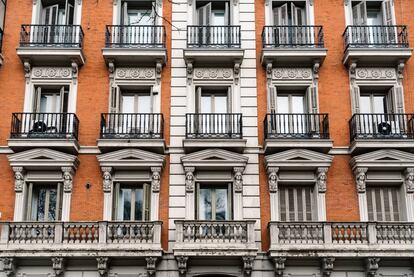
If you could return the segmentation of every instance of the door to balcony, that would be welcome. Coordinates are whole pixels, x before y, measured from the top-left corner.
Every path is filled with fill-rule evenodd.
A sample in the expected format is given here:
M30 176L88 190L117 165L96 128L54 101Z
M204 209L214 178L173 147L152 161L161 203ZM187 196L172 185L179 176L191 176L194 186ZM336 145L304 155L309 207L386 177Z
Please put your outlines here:
M231 184L216 185L202 184L198 184L197 211L197 218L200 220L229 220L232 218L231 211L232 200L231 195Z
M131 45L152 46L155 42L156 35L154 26L155 22L155 14L153 4L151 1L144 1L136 3L132 2L128 2L124 1L122 5L123 24L125 27L122 34L124 45Z

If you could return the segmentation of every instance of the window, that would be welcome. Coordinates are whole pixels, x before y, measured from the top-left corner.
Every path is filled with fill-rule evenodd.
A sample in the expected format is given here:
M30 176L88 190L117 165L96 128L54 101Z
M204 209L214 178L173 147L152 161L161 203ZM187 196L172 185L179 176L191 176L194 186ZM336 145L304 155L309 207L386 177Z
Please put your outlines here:
M137 185L131 184L121 184L117 183L115 189L115 198L114 196L115 206L114 204L115 210L114 214L115 216L115 220L126 221L142 221L149 220L150 214L149 215L150 199L150 185L145 183Z
M2 33L4 30L5 15L6 9L6 0L0 0L0 48L1 46L1 41Z
M55 221L61 219L62 197L62 184L36 184L30 183L28 191L28 202L27 219L35 221Z
M283 26L296 26L307 25L306 14L306 1L273 1L273 14L274 16L273 21L274 25Z
M353 25L359 25L357 26L366 25L370 26L381 25L394 25L393 14L393 6L390 0L385 0L383 1L352 1L352 13Z
M44 0L42 3L43 5L42 18L40 22L41 24L50 25L72 25L74 22L74 0L60 0L48 1Z
M69 86L36 86L35 88L33 104L33 112L40 113L66 113L68 108L68 102Z
M371 186L367 186L367 195L368 217L369 221L399 221L402 219L400 215L399 191L399 187L389 187Z
M313 219L312 212L314 204L313 195L313 187L309 186L292 186L281 186L279 193L280 217L281 221L310 221Z
M198 208L197 217L200 220L228 220L232 219L232 214L231 210L232 202L231 184L216 185L204 184L198 184L198 201L197 210Z
M196 5L197 11L197 24L204 26L225 26L230 24L229 1L213 1L209 2L203 1L197 1Z

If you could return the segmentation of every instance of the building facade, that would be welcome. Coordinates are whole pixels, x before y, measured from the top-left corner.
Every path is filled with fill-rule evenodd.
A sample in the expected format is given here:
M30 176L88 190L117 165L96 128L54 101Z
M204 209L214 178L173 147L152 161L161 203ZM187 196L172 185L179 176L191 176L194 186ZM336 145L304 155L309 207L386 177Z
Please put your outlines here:
M414 42L414 0L41 0L0 0L0 95L0 166L0 276L33 277L59 276L70 277L206 276L349 277L414 277L414 63L409 42Z

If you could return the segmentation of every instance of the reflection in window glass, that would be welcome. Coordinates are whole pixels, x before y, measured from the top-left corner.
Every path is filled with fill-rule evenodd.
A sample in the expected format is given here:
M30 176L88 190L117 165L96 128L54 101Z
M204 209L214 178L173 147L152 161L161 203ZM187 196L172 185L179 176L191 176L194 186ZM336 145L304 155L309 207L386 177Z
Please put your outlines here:
M230 195L228 186L212 187L207 186L199 189L198 210L198 219L203 220L227 220L231 218L229 200Z

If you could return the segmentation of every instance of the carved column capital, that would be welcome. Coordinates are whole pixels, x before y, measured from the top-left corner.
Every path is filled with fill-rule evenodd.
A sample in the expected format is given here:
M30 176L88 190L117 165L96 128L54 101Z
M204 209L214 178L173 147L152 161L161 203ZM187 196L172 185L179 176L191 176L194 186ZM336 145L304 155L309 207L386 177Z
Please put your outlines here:
M355 176L357 189L358 193L365 193L366 191L366 175L368 168L357 168L354 170L354 174Z
M270 167L267 169L268 175L268 181L269 191L270 193L274 193L278 192L278 176L279 168L277 167Z
M330 277L334 267L334 264L335 258L331 257L325 257L327 258L322 258L322 266L321 264L323 275L325 277Z
M174 258L176 259L179 273L181 276L185 275L185 274L187 271L187 266L188 256L178 256Z
M194 175L195 167L186 167L184 168L185 172L185 181L186 191L189 192L193 192L194 190L195 184L195 180Z
M380 258L367 258L365 262L366 266L366 272L368 277L374 277L376 274L379 268L379 266Z
M251 275L253 268L253 266L255 258L254 256L244 256L242 257L243 263L243 270L245 275Z
M16 271L16 262L14 258L7 257L5 258L1 258L1 260L3 264L3 271L6 275L7 276L14 276Z
M407 168L404 173L404 181L407 193L414 193L414 168Z
M23 167L13 167L14 174L15 180L15 192L22 192L23 190L25 181L24 180L24 171Z
M234 170L234 178L233 187L235 192L237 193L241 193L243 189L243 176L244 168L242 167L236 167L232 170Z
M327 176L328 168L326 167L319 167L321 168L317 168L317 184L318 192L321 193L325 193L327 189Z
M156 257L146 257L145 259L147 263L146 269L147 271L148 276L154 276L156 271L156 265L158 258Z
M153 193L154 192L158 192L160 191L161 179L161 167L151 167L152 176L151 181L151 185Z
M73 167L62 167L61 170L62 170L63 186L64 192L70 193L71 191L72 193L73 183L73 176L74 172L72 168Z
M273 260L275 268L275 272L276 276L281 277L283 277L284 269L285 271L285 266L286 258L284 257L274 257Z
M97 268L100 275L101 276L106 276L108 271L109 263L109 258L107 257L98 257L97 259L96 257L97 263Z
M103 189L104 193L110 193L112 190L113 181L112 178L112 167L102 167L101 169L103 176Z
M55 276L61 276L64 270L64 258L60 257L52 257L51 259L52 263L52 267Z

